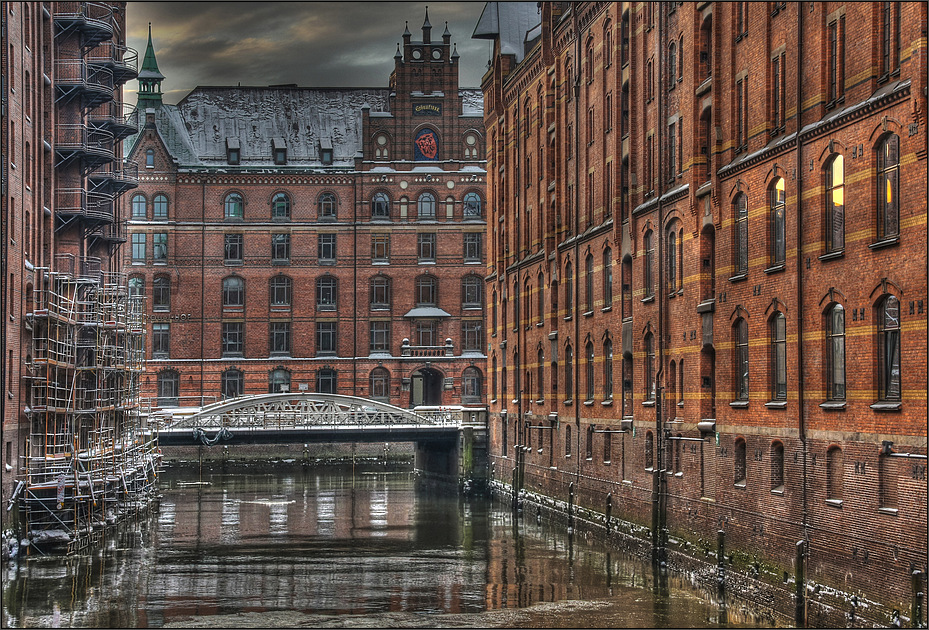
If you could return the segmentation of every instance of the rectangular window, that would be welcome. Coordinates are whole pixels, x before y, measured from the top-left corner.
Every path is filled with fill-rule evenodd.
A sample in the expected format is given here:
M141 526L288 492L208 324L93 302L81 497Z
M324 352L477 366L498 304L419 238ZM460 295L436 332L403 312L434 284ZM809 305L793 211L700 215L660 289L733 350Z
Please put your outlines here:
M748 135L747 117L748 97L747 91L748 79L745 77L736 82L736 111L737 115L736 124L736 145L735 150L737 154L747 149Z
M142 233L136 233L132 235L132 260L133 264L144 264L146 261L146 234Z
M881 35L881 65L882 79L886 79L890 73L899 70L900 44L900 2L882 2Z
M828 29L828 35L829 59L828 64L829 72L828 95L829 101L828 105L832 105L844 98L845 44L845 15L829 24Z
M318 258L320 263L325 263L334 264L336 261L336 234L319 234L318 239Z
M786 57L784 52L772 58L772 70L771 119L773 127L771 131L771 135L777 135L785 130L786 88L785 63ZM747 104L747 95L744 100Z
M482 255L481 249L482 241L482 233L464 233L464 250L463 254L465 262L480 262Z
M153 323L152 328L152 348L153 358L160 359L169 357L170 339L170 323Z
M471 351L482 352L484 347L483 338L482 324L481 320L462 320L462 347L464 351Z
M653 135L649 135L646 140L645 155L645 183L646 197L652 194L654 190L653 173L653 157L654 137Z
M222 324L222 336L221 341L222 355L225 357L239 357L243 356L244 348L244 323L238 322L226 322Z
M272 263L290 263L290 234L272 234Z
M370 321L370 352L390 352L390 321Z
M421 233L417 235L418 239L418 256L419 262L435 262L436 256L436 233Z
M433 321L417 321L415 331L416 329L416 345L421 346L436 346L436 323Z
M677 136L675 123L670 123L668 129L668 164L667 168L669 181L673 181L676 174L676 165L677 161L675 157Z
M389 262L390 252L390 238L389 234L372 234L371 249L372 262L379 263L385 263Z
M291 355L291 322L271 322L270 327L270 346L269 350L271 355Z
M336 322L316 322L316 333L317 355L326 354L335 354L336 350Z
M167 261L168 253L168 247L167 245L168 237L167 233L155 233L153 236L153 262L158 263L164 263Z
M224 263L228 265L241 265L243 261L243 234L226 234L224 237Z

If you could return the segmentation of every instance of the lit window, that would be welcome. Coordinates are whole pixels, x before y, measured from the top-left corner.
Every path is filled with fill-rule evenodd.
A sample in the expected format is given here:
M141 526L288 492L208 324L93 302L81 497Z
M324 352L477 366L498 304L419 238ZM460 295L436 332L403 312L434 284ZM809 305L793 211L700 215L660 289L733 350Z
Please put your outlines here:
M897 236L899 232L898 184L899 172L899 140L897 135L889 133L878 146L877 172L878 176L878 238L892 238Z
M783 178L778 178L770 190L770 208L771 242L770 261L772 266L785 264L786 255L786 202L785 183Z
M844 250L845 208L844 198L845 194L844 157L840 154L836 154L829 163L826 170L826 220L825 224L826 248L827 254Z

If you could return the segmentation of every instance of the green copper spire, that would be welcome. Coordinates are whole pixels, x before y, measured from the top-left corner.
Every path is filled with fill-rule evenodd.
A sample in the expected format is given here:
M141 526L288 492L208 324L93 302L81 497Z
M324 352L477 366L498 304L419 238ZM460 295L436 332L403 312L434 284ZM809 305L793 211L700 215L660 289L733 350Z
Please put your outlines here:
M161 82L165 77L159 71L156 60L152 41L151 28L151 23L149 23L149 32L147 48L144 57L141 70L138 76L139 83L138 100L139 104L160 104L162 101Z

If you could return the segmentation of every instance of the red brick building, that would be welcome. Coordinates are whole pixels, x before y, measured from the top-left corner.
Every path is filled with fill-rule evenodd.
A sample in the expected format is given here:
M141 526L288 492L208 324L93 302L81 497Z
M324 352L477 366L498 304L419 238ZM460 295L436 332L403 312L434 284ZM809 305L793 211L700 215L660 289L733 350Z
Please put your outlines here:
M406 29L386 88L198 87L175 105L162 103L159 72L150 40L140 75L138 112L141 132L129 141L128 155L140 166L140 187L128 200L130 244L124 260L132 288L147 297L148 362L143 391L162 406L197 405L236 395L308 390L367 397L399 405L482 405L485 351L483 316L485 157L481 91L458 87L459 57L447 28L436 38L427 14L419 41Z
M926 571L927 317L927 11L924 3L640 2L488 4L473 36L494 40L494 58L483 82L488 154L488 390L494 479L567 502L572 491L579 506L646 526L656 547L685 552L705 547L723 529L738 566L775 586L793 578L797 541L804 541L807 578L849 597L882 602L868 613L889 623L892 609L909 612L912 571ZM847 600L817 592L819 605L806 608L810 624L824 621Z
M2 43L2 278L3 313L0 339L3 367L2 493L4 538L13 529L17 540L27 536L37 548L61 543L72 549L101 534L104 524L148 504L155 474L151 467L154 445L142 434L138 403L142 330L139 303L129 298L118 252L126 237L120 210L120 197L137 185L135 166L124 161L121 140L136 131L122 98L122 86L138 74L137 52L126 46L126 2L4 2L0 8Z

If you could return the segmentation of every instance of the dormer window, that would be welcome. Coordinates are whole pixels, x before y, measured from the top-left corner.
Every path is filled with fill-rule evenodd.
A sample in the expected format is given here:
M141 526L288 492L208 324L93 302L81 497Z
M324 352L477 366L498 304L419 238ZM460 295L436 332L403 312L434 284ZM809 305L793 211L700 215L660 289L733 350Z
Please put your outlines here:
M238 138L227 138L226 143L227 163L231 165L238 165L240 162L240 146Z
M331 139L327 137L320 138L320 159L323 164L331 165L333 162L333 149Z
M272 144L274 163L277 165L283 165L287 163L287 149L286 144L283 138L272 138Z

